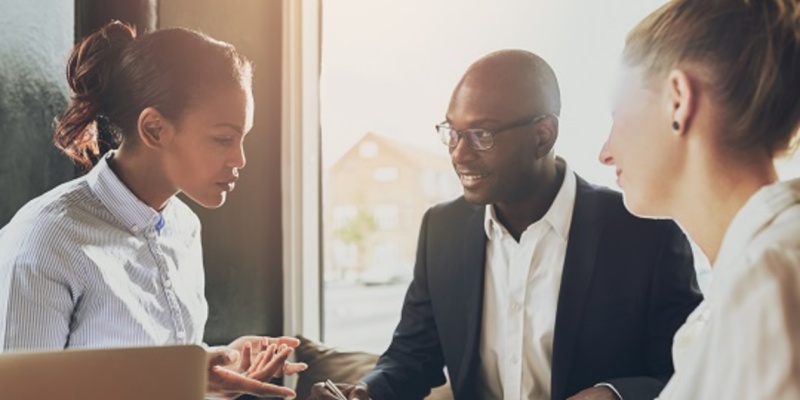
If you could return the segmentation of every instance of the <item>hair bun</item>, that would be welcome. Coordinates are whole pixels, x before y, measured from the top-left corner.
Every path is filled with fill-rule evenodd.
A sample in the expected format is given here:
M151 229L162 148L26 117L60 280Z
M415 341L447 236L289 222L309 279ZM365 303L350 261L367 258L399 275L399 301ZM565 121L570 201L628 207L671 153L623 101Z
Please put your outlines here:
M125 47L136 38L136 31L134 26L116 20L109 23L99 30L90 35L81 41L71 55L67 66L67 80L76 100L89 101L98 99L100 94L104 92L113 69Z
M90 155L97 155L99 151L96 120L102 114L109 95L112 76L127 45L135 40L136 32L134 26L117 21L112 21L99 30L86 37L74 47L67 63L67 81L72 93L71 103L58 119L54 135L54 143L71 158L85 166L90 166Z
M134 25L121 22L117 20L112 20L99 31L104 38L113 46L123 46L136 39L136 29Z

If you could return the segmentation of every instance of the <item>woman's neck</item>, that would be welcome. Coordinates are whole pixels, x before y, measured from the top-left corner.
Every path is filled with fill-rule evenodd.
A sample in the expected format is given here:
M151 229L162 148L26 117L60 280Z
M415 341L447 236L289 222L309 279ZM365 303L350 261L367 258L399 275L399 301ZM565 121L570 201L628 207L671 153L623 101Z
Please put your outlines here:
M109 160L109 166L124 185L140 200L155 210L163 210L170 198L179 192L164 181L163 175L158 162L142 152L127 147L123 144L116 152L115 156Z
M718 255L723 239L734 217L758 189L777 181L777 174L771 159L764 161L747 163L739 162L720 162L706 163L705 168L700 169L699 173L691 174L684 188L680 189L685 195L680 196L682 204L677 204L674 215L675 219L702 250L713 267Z

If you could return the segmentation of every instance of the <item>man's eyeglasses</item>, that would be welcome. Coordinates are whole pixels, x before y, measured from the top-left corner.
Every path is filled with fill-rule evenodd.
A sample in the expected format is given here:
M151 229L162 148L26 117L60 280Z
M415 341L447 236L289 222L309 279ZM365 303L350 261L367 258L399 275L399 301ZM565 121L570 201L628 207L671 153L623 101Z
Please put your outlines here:
M491 149L494 144L494 136L501 132L528 125L537 123L546 118L550 114L542 114L516 121L496 129L490 130L480 128L468 129L458 131L445 122L436 125L436 130L443 144L451 148L455 148L461 138L466 138L469 147L478 151L483 151Z

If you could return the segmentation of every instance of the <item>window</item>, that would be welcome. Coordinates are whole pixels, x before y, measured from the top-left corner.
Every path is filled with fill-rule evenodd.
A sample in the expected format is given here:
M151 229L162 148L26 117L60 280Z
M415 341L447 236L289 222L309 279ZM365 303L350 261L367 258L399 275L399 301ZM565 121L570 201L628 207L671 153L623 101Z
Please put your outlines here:
M429 197L433 196L437 194L439 189L439 183L438 181L439 175L436 171L426 170L422 172L421 181L422 179L422 191L425 196Z
M356 217L357 211L356 206L350 205L336 206L333 211L333 225L335 229L341 229L351 220Z
M626 34L638 20L667 0L568 0L555 2L455 0L380 2L372 0L338 0L324 3L321 27L319 102L322 242L323 306L322 336L327 344L379 353L386 349L400 315L400 309L413 267L420 217L429 206L459 196L462 190L450 164L447 150L435 136L433 126L443 119L452 90L469 64L490 51L508 48L530 49L547 60L555 70L561 87L563 108L556 152L565 158L573 170L590 181L614 187L614 170L598 163L597 156L610 128L609 94ZM352 215L362 216L348 242L336 233L343 218L336 205L361 204ZM312 303L305 313L317 310ZM317 157L312 150L303 157ZM317 289L313 282L302 287Z
M359 146L359 156L366 159L371 159L376 157L378 152L378 147L376 143L372 141L363 141Z
M396 229L399 225L399 210L397 204L380 204L375 206L374 211L374 216L379 230L389 230Z
M373 177L375 181L380 182L391 182L397 180L399 176L399 172L398 168L392 167L380 167L375 169L373 173Z
M324 3L284 0L285 63L284 74L284 154L288 167L285 173L284 224L291 228L285 241L286 275L285 329L347 348L381 352L387 347L396 324L413 263L421 214L432 204L455 197L462 191L450 165L446 148L436 139L432 125L442 121L452 89L470 63L493 50L519 47L537 52L553 66L561 85L563 108L556 152L567 159L572 169L592 182L614 186L614 170L598 164L597 154L610 128L608 94L627 31L642 17L666 0L569 0L554 2L457 0L378 2L371 0L339 0ZM352 229L350 241L335 237L345 217L334 218L336 205L356 205L357 229ZM373 212L378 204L397 204L398 227L390 233L380 229L390 219ZM384 167L397 168L396 178L381 182L375 181L375 170ZM380 191L363 184L368 181L380 185ZM380 177L395 175L381 171Z

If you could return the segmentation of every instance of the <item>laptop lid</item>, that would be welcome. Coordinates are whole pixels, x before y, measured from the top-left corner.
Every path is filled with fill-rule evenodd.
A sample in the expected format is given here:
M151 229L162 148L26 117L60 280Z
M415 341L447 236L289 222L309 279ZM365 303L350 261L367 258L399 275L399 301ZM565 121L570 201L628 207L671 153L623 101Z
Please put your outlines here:
M204 400L207 377L207 361L205 349L198 345L175 346L110 349L88 349L0 354L0 399L31 400L61 399L66 400L143 400Z

